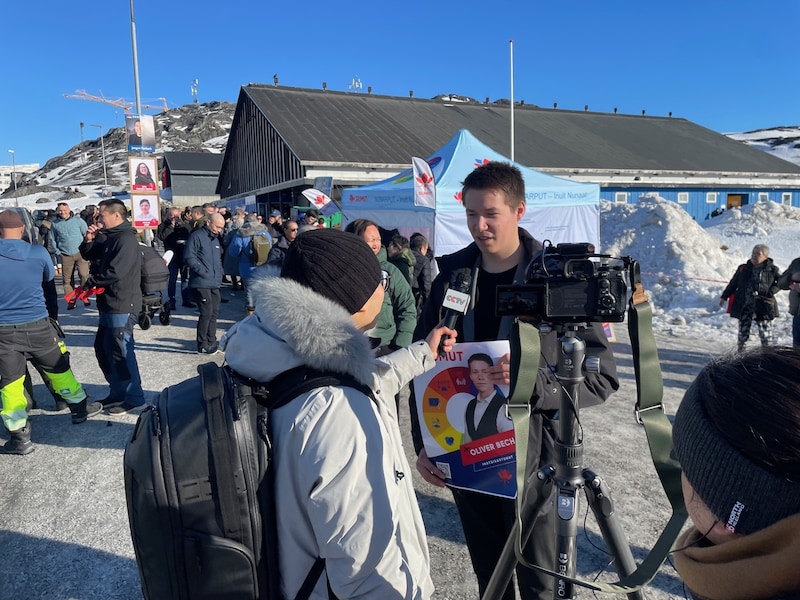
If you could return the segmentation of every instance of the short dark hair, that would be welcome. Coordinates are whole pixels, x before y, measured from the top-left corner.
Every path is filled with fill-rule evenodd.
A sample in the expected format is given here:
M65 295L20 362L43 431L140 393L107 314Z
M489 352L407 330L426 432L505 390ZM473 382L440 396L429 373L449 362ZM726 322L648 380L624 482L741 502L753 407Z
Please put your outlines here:
M428 240L420 233L413 233L410 239L410 248L414 250L420 250L424 246L429 244Z
M482 353L475 353L468 358L468 366L471 366L472 362L478 361L485 362L489 365L493 367L493 360L488 354Z
M404 236L400 234L394 234L391 239L391 243L402 250L409 248L409 240Z
M525 186L521 171L515 166L509 163L495 161L491 161L474 169L464 180L462 191L462 204L466 198L468 191L473 189L478 190L495 189L504 192L506 204L515 209L525 201Z
M104 200L99 203L99 206L105 208L107 212L118 213L123 219L127 219L128 215L128 210L124 203L120 199L112 198L114 199Z

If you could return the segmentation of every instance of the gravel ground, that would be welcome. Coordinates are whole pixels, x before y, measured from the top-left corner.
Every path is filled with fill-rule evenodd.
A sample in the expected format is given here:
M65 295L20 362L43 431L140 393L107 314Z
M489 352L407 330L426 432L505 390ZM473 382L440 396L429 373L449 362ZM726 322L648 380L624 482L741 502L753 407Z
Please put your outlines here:
M122 475L123 451L138 415L98 416L79 426L71 426L68 413L53 413L53 400L34 373L35 395L40 407L32 412L32 438L37 450L27 457L0 455L0 544L5 558L0 562L0 598L139 600L142 596L129 532ZM644 558L668 519L667 505L650 460L643 430L634 421L635 384L629 343L623 325L615 327L619 340L614 346L622 387L606 404L580 413L585 436L585 464L608 481L620 521L637 560ZM414 473L414 480L428 532L436 597L450 600L475 599L479 595L450 491L430 486ZM209 358L194 353L195 312L179 307L169 327L156 323L147 332L136 328L137 356L148 402L164 387L196 375L196 366ZM720 349L699 340L658 335L665 386L666 413L673 415L686 387L703 364ZM61 322L66 332L74 371L93 397L105 397L107 388L95 360L92 347L98 312L92 307L62 312ZM603 544L592 515L579 531L578 564L581 577L614 580L606 567L609 558L595 547ZM684 591L672 567L666 564L646 591L648 599L684 598ZM220 333L244 314L244 294L223 288L223 297L231 301L222 305L219 323ZM409 421L406 409L401 410L401 425L407 435ZM579 598L590 598L592 593L580 590ZM8 439L6 430L1 430L0 440ZM586 501L581 500L580 511L586 511ZM406 434L406 449L413 448ZM221 363L221 353L214 358Z

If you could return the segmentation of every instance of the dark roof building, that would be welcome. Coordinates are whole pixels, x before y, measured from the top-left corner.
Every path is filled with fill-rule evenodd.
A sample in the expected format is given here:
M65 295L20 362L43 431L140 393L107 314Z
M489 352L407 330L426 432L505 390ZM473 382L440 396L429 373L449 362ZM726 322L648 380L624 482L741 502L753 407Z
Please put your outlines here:
M166 193L161 193L165 197L170 197L174 206L201 205L207 202L214 202L219 200L219 196L216 192L217 183L223 159L221 154L194 152L165 152L163 159L162 184Z
M274 206L296 202L297 192L314 184L316 177L334 177L334 190L387 178L410 166L411 156L429 157L460 129L467 129L488 146L510 157L510 103L457 102L446 98L433 100L249 84L241 89L217 190L223 199L250 197ZM785 192L793 194L789 202L800 203L800 167L681 118L555 110L520 104L514 107L515 135L514 161L544 172L578 181L599 183L609 200L628 201L632 195L678 191L696 194L700 212L712 208L707 192L728 190L741 204L750 201L748 190L779 194L774 199L786 202ZM625 190L625 200L617 193Z

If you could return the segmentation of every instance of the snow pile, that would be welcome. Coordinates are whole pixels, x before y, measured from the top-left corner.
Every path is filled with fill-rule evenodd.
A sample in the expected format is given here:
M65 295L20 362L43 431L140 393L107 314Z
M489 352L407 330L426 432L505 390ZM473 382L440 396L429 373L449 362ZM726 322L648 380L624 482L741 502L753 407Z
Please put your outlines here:
M780 269L785 269L793 258L800 255L797 241L800 233L800 210L770 202L759 203L728 211L721 216L699 225L679 205L659 197L651 197L634 204L617 204L606 202L601 203L601 240L603 253L620 256L629 256L640 262L643 283L654 307L654 328L687 338L701 337L719 340L721 349L735 346L738 321L730 318L719 305L720 294L740 263L746 262L755 243L766 243L771 249L771 255ZM791 318L788 314L788 294L782 291L777 297L781 315L774 323L776 343L791 344ZM756 343L758 335L753 334L750 343Z

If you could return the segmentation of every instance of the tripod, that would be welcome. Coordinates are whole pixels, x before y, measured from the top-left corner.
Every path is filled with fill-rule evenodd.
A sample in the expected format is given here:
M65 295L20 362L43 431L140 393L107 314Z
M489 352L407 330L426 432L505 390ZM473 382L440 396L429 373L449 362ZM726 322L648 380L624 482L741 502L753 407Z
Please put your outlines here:
M556 545L552 563L554 570L537 567L554 577L554 599L571 599L575 597L575 582L577 555L578 507L578 491L583 489L608 549L613 558L620 576L628 575L637 568L632 553L614 513L613 503L604 481L593 472L583 467L583 445L579 425L579 386L584 380L585 342L576 335L581 325L567 324L560 330L558 359L555 373L561 385L561 401L555 441L555 463L544 467L531 477L526 487L528 493L523 500L516 524L509 535L482 600L496 600L502 597L518 561L515 549L518 542L524 547L532 532L536 517L550 497L554 485L556 489ZM645 600L642 591L626 594L632 600ZM599 364L589 364L586 368L599 371ZM517 494L523 494L523 490L518 489Z

